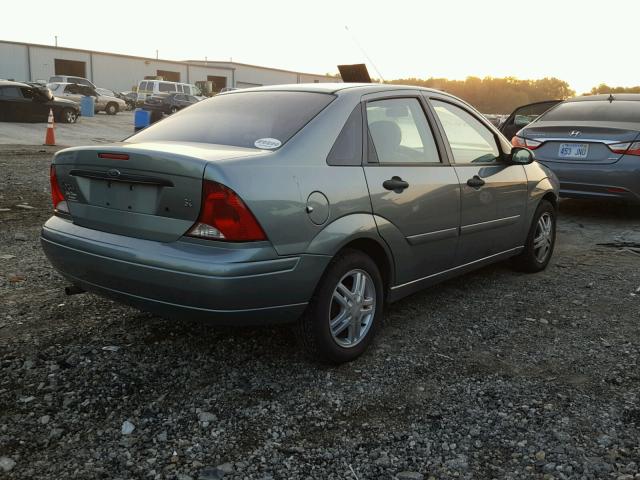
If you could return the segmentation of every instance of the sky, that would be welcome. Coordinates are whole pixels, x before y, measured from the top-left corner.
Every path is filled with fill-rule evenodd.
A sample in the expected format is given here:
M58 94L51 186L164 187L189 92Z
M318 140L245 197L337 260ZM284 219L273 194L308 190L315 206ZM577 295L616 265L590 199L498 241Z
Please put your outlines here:
M310 2L282 0L203 1L173 2L137 2L117 0L94 2L69 0L57 5L50 1L30 0L28 10L19 1L3 4L3 18L14 20L2 23L0 39L52 45L57 34L59 46L152 57L174 60L198 59L227 60L312 73L337 73L336 64L367 63L371 76L385 79L443 77L460 80L470 76L514 76L521 79L535 79L554 76L566 81L579 95L602 83L615 86L640 86L640 67L637 60L638 46L637 23L640 16L640 2L636 0L609 0L605 3L573 0L531 0L527 1L481 0L396 0L392 1L328 0Z

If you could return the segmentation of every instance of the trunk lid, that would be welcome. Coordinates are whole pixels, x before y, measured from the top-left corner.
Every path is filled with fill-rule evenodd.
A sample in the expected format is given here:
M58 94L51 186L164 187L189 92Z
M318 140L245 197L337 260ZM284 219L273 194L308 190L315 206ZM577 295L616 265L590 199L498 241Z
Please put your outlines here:
M590 164L609 164L617 162L623 155L613 152L607 145L619 143L633 142L639 135L637 125L624 122L589 122L565 121L549 122L539 121L528 126L520 133L522 137L543 142L535 151L536 160L543 162L547 161L567 163Z
M265 154L261 151L247 148L183 142L156 142L152 143L129 144L125 143L68 149L57 153L54 159L58 181L68 202L69 210L75 224L96 230L134 237L165 242L176 241L194 224L200 211L203 173L208 162L224 161Z

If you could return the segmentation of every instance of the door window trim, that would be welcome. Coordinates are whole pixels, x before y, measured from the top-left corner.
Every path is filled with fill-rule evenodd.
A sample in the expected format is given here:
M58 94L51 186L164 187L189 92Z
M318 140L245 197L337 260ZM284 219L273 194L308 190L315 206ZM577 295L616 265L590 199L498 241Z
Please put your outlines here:
M411 93L409 94L376 96L372 98L364 98L361 100L363 121L362 122L363 133L362 137L363 147L363 166L376 167L385 167L392 166L405 167L409 166L416 167L450 167L449 156L446 150L438 129L434 127L432 114L428 109L424 97L418 93ZM396 99L413 99L417 100L424 115L435 142L440 161L438 162L415 162L381 163L378 161L369 161L369 148L370 136L368 124L367 109L367 104L379 101L390 100Z
M445 147L447 150L450 160L451 166L464 166L473 164L459 163L455 163L455 158L451 149L449 141L443 126L438 117L432 102L432 100L448 104L461 109L478 121L489 130L492 135L499 153L495 163L478 163L472 165L496 165L509 164L506 160L506 155L502 147L502 143L488 120L481 118L475 113L464 106L445 97L426 93L424 96L427 105L435 119L436 124L442 137L445 141Z

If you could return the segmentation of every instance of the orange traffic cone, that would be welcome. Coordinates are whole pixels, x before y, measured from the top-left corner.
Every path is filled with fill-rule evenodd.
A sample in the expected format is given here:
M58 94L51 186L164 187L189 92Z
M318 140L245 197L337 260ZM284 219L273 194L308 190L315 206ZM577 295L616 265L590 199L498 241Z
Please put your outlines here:
M45 145L54 146L55 146L54 122L54 118L53 113L51 108L49 113L48 120L48 124L45 139Z

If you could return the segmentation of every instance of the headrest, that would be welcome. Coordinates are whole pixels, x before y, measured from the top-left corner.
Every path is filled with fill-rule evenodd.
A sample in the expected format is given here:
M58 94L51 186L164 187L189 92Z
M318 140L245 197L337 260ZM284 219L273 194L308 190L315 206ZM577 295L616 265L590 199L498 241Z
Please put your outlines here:
M400 145L402 138L402 134L400 128L395 122L383 120L384 121L376 121L371 124L369 128L375 145L377 149L392 150L396 148Z

